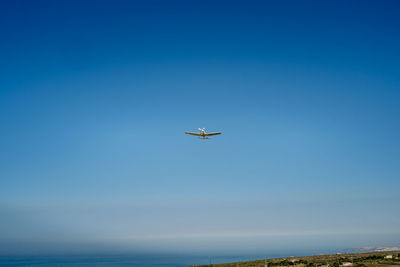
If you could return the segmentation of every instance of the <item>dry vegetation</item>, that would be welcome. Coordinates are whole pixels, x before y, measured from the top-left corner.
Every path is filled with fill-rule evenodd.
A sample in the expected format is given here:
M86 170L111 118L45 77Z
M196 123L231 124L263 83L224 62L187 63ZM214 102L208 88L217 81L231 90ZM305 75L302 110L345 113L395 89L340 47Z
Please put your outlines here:
M377 267L381 266L388 267L400 267L400 253L398 252L379 252L357 253L326 255L322 255L299 257L281 258L261 260L231 263L210 265L203 265L204 267L208 266L223 267L275 267L281 266L300 267L340 267L344 266L365 267Z

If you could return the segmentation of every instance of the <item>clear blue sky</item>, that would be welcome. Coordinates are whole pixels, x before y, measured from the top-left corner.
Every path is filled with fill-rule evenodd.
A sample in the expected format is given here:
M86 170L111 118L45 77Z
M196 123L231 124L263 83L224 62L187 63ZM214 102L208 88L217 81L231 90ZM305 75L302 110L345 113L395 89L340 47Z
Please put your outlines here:
M400 245L400 140L400 3L396 1L8 1L1 1L0 10L0 249L3 253L40 253L81 251L186 252L247 252L387 245ZM224 134L209 140L199 140L182 132L203 127Z

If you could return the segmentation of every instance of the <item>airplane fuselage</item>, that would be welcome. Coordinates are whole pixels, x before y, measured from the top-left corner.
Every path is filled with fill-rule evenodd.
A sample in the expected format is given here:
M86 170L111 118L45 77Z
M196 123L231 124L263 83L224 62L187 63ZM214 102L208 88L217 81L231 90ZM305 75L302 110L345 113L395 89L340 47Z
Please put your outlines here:
M209 139L206 135L206 134L205 130L201 129L200 132L201 137L198 138L202 139Z

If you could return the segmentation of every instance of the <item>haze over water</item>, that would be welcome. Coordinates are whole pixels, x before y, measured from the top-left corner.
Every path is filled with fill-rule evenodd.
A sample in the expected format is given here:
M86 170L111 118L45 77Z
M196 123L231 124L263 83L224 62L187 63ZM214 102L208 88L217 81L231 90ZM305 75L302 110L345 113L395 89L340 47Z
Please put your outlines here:
M214 257L292 256L369 246L400 246L400 216L398 211L400 178L400 65L400 3L395 1L143 1L3 1L0 10L0 254L3 260L27 256L104 255L170 255L193 258L193 264ZM183 133L205 127L207 131L221 131L222 135L204 141Z

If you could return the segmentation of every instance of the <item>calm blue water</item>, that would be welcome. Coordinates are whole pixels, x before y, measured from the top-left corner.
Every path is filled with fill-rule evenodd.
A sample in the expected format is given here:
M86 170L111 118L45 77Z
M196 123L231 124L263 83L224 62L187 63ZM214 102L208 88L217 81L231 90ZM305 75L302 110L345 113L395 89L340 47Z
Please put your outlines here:
M137 267L141 266L160 267L179 267L191 265L199 265L223 263L273 258L295 256L300 256L315 255L321 253L334 253L334 251L302 251L304 252L290 253L289 252L259 255L224 256L174 255L116 255L110 256L100 255L48 256L0 256L0 266L16 266L65 267L77 266L82 267L86 266L93 267L97 266L104 267L114 266L118 267L131 266Z
M141 266L174 267L178 267L190 265L198 265L222 263L260 259L265 258L265 256L247 256L242 257L228 256L211 257L203 256L156 256L151 256L0 256L0 266L39 266L43 267L52 266L62 267L79 266L79 267L88 266L92 267L95 266L115 266L119 267L126 266Z

